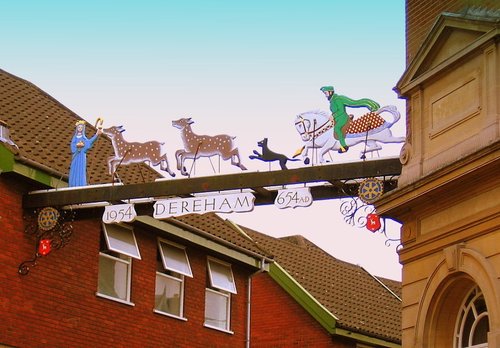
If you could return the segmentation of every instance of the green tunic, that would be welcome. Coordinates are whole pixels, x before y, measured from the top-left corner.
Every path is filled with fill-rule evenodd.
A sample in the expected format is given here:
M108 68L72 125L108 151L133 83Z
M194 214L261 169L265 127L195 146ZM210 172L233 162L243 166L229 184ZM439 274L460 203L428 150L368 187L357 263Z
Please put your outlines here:
M346 107L351 107L355 108L362 107L367 107L371 111L375 111L380 108L380 105L376 102L370 99L366 98L355 100L349 98L341 95L333 94L330 100L330 111L332 112L332 116L334 120L334 131L336 138L340 141L342 153L346 151L347 145L345 141L345 136L342 131L342 129L348 121L349 117L346 111Z

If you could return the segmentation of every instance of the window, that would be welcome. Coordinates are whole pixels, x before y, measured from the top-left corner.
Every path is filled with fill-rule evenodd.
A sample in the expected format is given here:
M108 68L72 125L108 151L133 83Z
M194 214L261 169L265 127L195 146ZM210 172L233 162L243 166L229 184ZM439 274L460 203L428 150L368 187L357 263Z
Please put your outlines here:
M209 259L208 261L209 277L211 286L220 290L221 290L236 294L236 288L232 272L230 265L214 259Z
M159 265L156 274L155 303L155 312L181 318L183 318L184 286L184 276L192 277L192 273L185 248L176 244L159 239L158 244Z
M184 247L165 241L159 240L158 243L161 257L164 268L168 270L182 274L186 276L192 277L192 273L186 252Z
M134 233L132 228L124 225L114 224L103 224L103 229L106 242L108 250L123 254L137 259L141 259Z
M477 286L466 296L466 298L460 309L459 316L456 323L455 330L455 348L483 348L488 347L487 339L487 335L489 331L489 320L486 305L483 294Z
M208 275L209 285L206 290L205 295L205 326L229 332L230 328L230 315L231 293L236 294L236 287L232 271L230 265L221 261L209 258L208 261Z
M205 326L213 328L220 329L225 331L229 331L230 317L230 295L231 294L217 291L208 288L206 289L205 310Z
M99 254L99 267L97 295L106 298L129 304L133 304L130 301L131 275L132 258L141 259L133 231L130 227L119 225L115 225L103 224L103 237L101 240L101 250Z
M131 258L127 256L118 254L119 255L110 255L104 252L99 252L99 264L98 287L98 295L112 299L117 299L126 302L130 302L131 263Z

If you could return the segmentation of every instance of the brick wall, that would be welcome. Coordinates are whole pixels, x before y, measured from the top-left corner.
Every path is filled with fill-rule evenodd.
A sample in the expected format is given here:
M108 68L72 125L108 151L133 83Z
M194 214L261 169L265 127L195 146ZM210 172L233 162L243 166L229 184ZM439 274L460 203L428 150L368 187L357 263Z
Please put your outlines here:
M412 0L406 0L406 61L407 65L411 62L439 15L443 12L459 13L468 7L481 7L493 9L499 9L499 5L498 0Z
M257 275L252 278L251 334L253 347L263 347L286 348L290 347L313 348L331 347L340 348L345 348L356 347L356 343L346 341L339 338L332 339L331 335L287 293L266 273Z
M136 306L130 306L96 296L100 229L100 221L95 220L75 221L72 238L68 245L40 259L37 265L26 276L18 275L18 266L22 261L30 259L34 252L34 239L26 236L23 230L21 196L30 190L16 178L1 174L0 179L0 282L0 344L22 347L211 347L244 347L246 322L246 287L250 270L232 263L238 294L232 296L231 327L234 335L204 327L204 299L206 280L206 251L188 246L187 251L194 277L186 279L184 316L189 320L184 321L153 313L156 263L156 236L150 231L135 230L142 260L133 260L131 300Z

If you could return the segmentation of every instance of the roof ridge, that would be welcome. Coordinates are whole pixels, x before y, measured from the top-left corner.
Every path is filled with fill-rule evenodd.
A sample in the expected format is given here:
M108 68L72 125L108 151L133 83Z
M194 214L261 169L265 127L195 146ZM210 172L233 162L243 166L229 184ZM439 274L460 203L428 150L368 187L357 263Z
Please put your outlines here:
M359 265L340 259L334 256L323 249L307 238L299 234L287 236L279 237L274 237L270 235L254 230L245 226L238 225L242 228L256 234L268 239L282 242L292 246L301 250L307 249L303 246L308 246L314 248L311 250L316 250L324 254L328 257L336 261L340 262L356 267L360 267ZM296 237L298 236L305 241L306 241L306 245L298 245L298 244L286 239L290 237Z
M402 300L389 286L384 283L376 276L367 271L364 267L360 266L362 270L363 270L368 274L375 280L385 289L392 295L401 302L402 302Z
M256 247L271 258L274 258L274 255L268 250L262 246L255 240L249 235L245 232L245 227L237 224L231 220L229 219L225 219L224 221L231 227L237 231L239 233L245 238L252 242ZM220 218L217 214L216 215Z
M78 119L85 121L90 124L90 123L73 111L59 101L53 97L47 92L42 89L32 82L13 74L6 71L0 68L0 72L4 73L15 79L19 80L19 81L28 85L34 88L43 95L47 97L68 111L71 115L72 116ZM96 128L92 126L93 130L94 129Z

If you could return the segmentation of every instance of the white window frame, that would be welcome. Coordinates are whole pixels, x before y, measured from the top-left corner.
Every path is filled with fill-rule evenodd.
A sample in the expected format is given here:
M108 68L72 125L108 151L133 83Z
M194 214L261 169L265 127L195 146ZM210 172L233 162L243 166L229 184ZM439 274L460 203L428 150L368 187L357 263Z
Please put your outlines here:
M209 328L214 329L228 333L234 333L230 330L231 318L231 294L237 294L236 285L232 271L231 264L208 256L207 261L207 265L208 281L209 285L206 289L205 294L205 313L204 326ZM209 319L207 316L207 307L209 304L209 294L219 296L224 298L226 302L225 314L226 318L226 323L225 327L210 324ZM228 279L229 286L217 281L217 277L222 275ZM226 270L224 272L219 272L215 268L219 266Z
M99 292L99 279L101 274L98 275L98 289L96 295L103 298L115 301L129 305L134 306L134 303L130 302L131 290L131 286L132 260L130 256L124 254L123 258L117 257L110 255L105 252L99 252L99 263L101 260L101 258L107 258L112 260L118 262L125 264L126 266L127 273L125 281L126 294L125 299L118 297L110 296L110 295Z
M187 320L184 316L184 296L185 276L193 277L192 271L190 266L189 259L186 252L186 247L160 238L158 240L158 249L164 270L157 271L156 276L155 285L157 285L159 278L166 278L180 283L180 306L179 315L173 314L175 313L166 312L156 308L156 302L155 305L154 312L160 314L183 320ZM169 258L168 251L161 247L164 245L178 249L184 253L184 259L185 267L181 269L179 268L175 268L172 264L168 262ZM170 270L171 274L165 273Z
M141 259L140 253L133 229L131 226L120 224L108 224L102 223L103 228L103 232L108 250L112 251L129 256L136 259ZM128 234L128 238L133 240L132 244L123 241L115 242L113 238L110 234L116 233L119 229L124 236ZM120 248L120 243L125 243L134 250L132 252L124 248Z
M163 266L166 270L169 270L192 278L193 276L188 257L186 251L186 247L180 245L163 239L158 239L158 248L160 253ZM187 270L178 268L176 268L168 262L170 258L166 254L164 248L162 248L162 244L172 248L178 249L184 253L184 262L187 267Z
M469 341L473 338L474 331L479 321L485 317L489 320L488 312L487 307L485 311L479 312L475 305L475 301L479 298L484 296L480 289L476 285L472 290L468 292L460 308L457 318L455 326L455 331L454 348L460 348L464 345L462 341L464 337L464 328L467 316L472 312L474 316L474 322L472 323L471 330L468 334ZM474 345L470 345L470 342L466 342L468 348L488 348L488 342ZM474 296L471 295L475 292Z
M214 289L206 288L205 293L205 304L204 325L205 327L221 331L228 333L233 334L234 332L230 330L231 316L231 293ZM207 322L207 312L208 298L207 294L211 294L226 298L226 307L225 311L226 317L226 324L224 328L219 326L213 325Z
M231 264L209 257L207 262L208 266L208 270L210 285L214 288L230 293L237 294L236 285L233 273L231 268ZM228 273L222 275L229 275L229 282L231 286L227 287L222 284L218 283L214 276L216 273L216 271L212 269L212 265L215 266L215 264L224 267L228 270Z
M156 273L155 287L157 284L159 278L164 278L178 282L179 282L180 286L180 290L179 315L156 308L156 302L155 305L154 312L160 314L174 318L183 320L187 321L187 318L184 317L184 286L185 284L184 279L184 275L180 274L179 275L180 278L158 271ZM156 295L156 289L155 291L155 297Z

